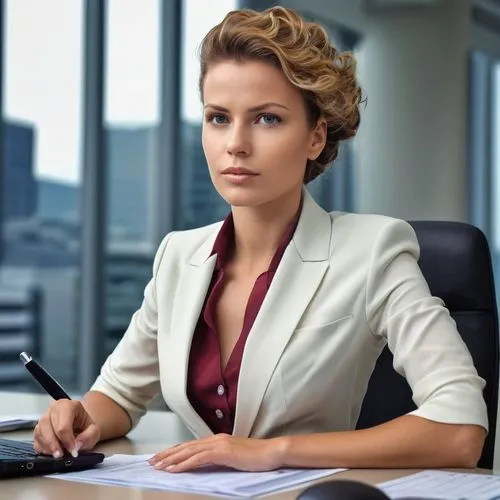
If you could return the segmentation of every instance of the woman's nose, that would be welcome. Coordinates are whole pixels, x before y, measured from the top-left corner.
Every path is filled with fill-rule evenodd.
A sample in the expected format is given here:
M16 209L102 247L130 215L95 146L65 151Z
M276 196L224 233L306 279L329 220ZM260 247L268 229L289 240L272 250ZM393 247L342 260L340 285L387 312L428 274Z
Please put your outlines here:
M226 149L229 154L233 156L247 156L250 154L251 148L250 140L247 132L242 128L244 127L234 126L232 129L227 142Z

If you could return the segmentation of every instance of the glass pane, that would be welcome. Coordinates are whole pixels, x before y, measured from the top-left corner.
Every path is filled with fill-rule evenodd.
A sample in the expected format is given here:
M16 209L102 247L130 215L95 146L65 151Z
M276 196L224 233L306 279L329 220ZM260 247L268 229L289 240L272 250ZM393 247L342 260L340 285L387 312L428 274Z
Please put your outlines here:
M215 25L219 23L228 12L238 7L238 0L215 0L211 2L210 9L206 9L206 0L184 0L183 5L182 68L182 104L181 109L182 123L181 138L182 150L181 154L182 166L180 177L181 181L181 208L177 211L182 219L175 221L176 229L185 229L203 226L222 219L227 215L229 208L214 188L210 179L201 141L201 126L202 108L198 91L199 63L197 52L203 37Z
M141 304L145 285L150 278L152 262L155 250L152 231L154 218L160 216L156 211L153 189L156 169L157 134L160 111L159 99L160 25L160 0L108 0L107 7L105 89L105 128L107 136L107 254L106 279L107 307L106 322L107 334L105 352L110 352L125 330L133 313Z
M495 276L498 290L500 287L500 61L493 62L492 75L492 101L491 105L492 113L491 117L492 121L491 140L491 163L493 182L492 204L493 220L493 237L490 241L491 249L493 256L493 262L495 270ZM497 293L497 301L500 301L500 294Z
M325 172L308 184L308 189L318 203L327 211L336 210L354 210L354 163L353 145L351 140L340 144L338 156ZM340 51L353 51L355 50L358 39L354 33L345 31L341 28L320 18L303 14L309 21L318 22L327 30L331 43Z
M489 224L490 216L489 195L491 188L490 183L489 146L490 136L489 131L491 127L489 113L491 96L489 92L490 84L490 67L491 63L488 55L474 49L469 56L469 119L468 128L470 181L470 204L471 222L487 233L490 229Z
M25 350L38 357L55 377L70 390L76 387L76 352L78 328L77 322L80 230L79 196L81 183L82 83L82 40L83 2L79 0L6 0L5 40L0 45L5 47L4 101L5 145L4 152L5 182L2 197L4 205L3 240L4 259L0 268L0 389L36 389L18 359L19 352Z

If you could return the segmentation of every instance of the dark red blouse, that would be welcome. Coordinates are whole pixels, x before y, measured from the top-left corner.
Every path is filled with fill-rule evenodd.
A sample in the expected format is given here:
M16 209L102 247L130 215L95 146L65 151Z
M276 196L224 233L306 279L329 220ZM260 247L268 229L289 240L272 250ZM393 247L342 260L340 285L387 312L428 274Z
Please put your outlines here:
M241 332L224 370L221 370L219 340L215 320L216 303L221 292L224 278L224 265L234 245L234 227L232 213L226 218L215 241L211 255L218 254L211 283L207 292L205 303L194 333L190 353L187 383L187 396L194 409L203 419L214 433L232 433L235 415L238 381L242 357L246 340L286 248L295 231L300 213L300 210L287 230L267 270L258 277L250 294L246 308Z

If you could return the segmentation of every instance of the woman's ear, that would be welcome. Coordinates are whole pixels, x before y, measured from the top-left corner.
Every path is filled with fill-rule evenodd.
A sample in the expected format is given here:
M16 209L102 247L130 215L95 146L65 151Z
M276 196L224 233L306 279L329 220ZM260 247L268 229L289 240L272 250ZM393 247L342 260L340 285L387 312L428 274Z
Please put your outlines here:
M311 132L311 137L308 156L308 160L316 160L325 147L327 135L327 123L324 118L320 118L314 128Z

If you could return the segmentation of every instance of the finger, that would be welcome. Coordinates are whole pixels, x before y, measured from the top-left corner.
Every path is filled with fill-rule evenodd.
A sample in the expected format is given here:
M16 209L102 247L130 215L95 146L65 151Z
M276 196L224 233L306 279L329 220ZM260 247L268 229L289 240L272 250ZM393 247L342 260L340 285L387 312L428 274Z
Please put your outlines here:
M229 442L227 441L234 438L230 435L221 433L207 438L191 440L186 442L180 443L165 450L163 450L157 453L147 461L151 464L154 465L160 461L171 456L172 454L194 446L198 448L200 445L207 446L212 450L215 446L220 447L224 443Z
M83 450L88 450L92 449L96 445L99 440L100 436L100 432L98 427L95 423L91 423L88 427L75 437L76 443L76 447Z
M158 469L163 469L168 466L180 463L197 454L201 453L205 451L211 451L206 445L202 445L198 446L193 446L185 448L162 458L154 464Z
M177 453L184 452L182 451L188 450L193 447L182 445L184 446L179 446L172 448L167 449L160 452L159 452L149 459L149 463L153 465L158 462L167 459L173 455Z
M41 447L39 443L35 440L33 442L33 447L34 451L38 454L42 454L43 452Z
M78 400L74 413L74 424L73 428L77 431L81 431L87 428L89 425L94 423L90 416L87 412L83 405Z
M44 453L44 449L43 444L41 440L40 433L40 424L37 424L34 429L33 432L33 447L36 452L40 454Z
M47 419L37 425L37 430L35 434L36 448L37 452L54 456L55 458L59 458L63 456L63 450L59 441L53 430L49 419Z
M169 471L168 472L178 473L198 469L204 467L215 465L219 465L215 459L213 454L210 450L206 450L192 456L181 462L176 464L168 465L158 469Z
M75 448L76 442L74 432L75 411L76 409L75 405L68 401L61 401L56 405L54 405L49 413L52 427L57 438L62 443L63 447L71 453Z
M170 456L172 454L183 450L195 445L206 442L206 440L194 440L186 442L180 443L176 445L161 451L157 453L147 461L153 465L159 461Z

